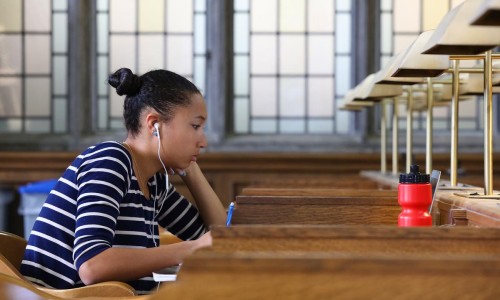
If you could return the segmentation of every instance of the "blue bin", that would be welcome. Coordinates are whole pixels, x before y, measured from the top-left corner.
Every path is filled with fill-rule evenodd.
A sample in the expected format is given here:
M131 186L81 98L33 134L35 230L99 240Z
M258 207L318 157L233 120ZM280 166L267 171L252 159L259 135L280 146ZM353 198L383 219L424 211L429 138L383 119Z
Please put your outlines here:
M18 208L18 213L23 216L24 224L24 236L27 240L32 229L34 223L48 195L55 185L58 179L51 179L32 183L19 187L20 199L20 204Z
M9 203L13 200L14 192L10 190L0 190L0 231L7 231L7 208Z

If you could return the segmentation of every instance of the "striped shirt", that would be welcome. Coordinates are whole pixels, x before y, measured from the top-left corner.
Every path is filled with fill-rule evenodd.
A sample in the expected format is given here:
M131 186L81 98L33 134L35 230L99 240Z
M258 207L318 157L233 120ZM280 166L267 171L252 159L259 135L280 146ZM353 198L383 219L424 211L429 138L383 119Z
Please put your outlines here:
M78 270L83 263L98 254L111 247L124 248L150 248L159 244L158 224L183 240L196 239L207 231L197 209L170 184L167 194L165 176L159 172L148 181L151 199L146 199L139 187L132 165L131 154L118 142L104 142L86 150L79 155L66 170L49 194L35 222L29 238L20 272L31 282L50 288L65 289L84 285L79 276ZM150 292L156 285L151 276L128 282L140 294Z

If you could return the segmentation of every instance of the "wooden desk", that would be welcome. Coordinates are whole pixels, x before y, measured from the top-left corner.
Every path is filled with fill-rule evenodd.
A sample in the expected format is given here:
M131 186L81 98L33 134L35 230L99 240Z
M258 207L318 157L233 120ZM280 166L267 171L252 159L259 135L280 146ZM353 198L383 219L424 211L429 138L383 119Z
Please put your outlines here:
M232 253L238 251L308 252L319 252L323 251L356 254L376 253L387 254L480 254L500 255L500 228L442 227L412 227L341 225L238 225L229 227L221 226L212 226L211 231L213 242L212 251L224 253Z
M450 299L496 299L500 293L500 256L441 255L421 257L417 255L390 256L376 255L350 255L334 253L281 253L257 252L219 253L207 251L199 251L186 259L178 275L178 282L164 287L152 298L157 299L329 299Z
M266 196L237 196L235 209L233 215L232 224L345 224L397 225L398 216L401 210L396 197L322 197Z

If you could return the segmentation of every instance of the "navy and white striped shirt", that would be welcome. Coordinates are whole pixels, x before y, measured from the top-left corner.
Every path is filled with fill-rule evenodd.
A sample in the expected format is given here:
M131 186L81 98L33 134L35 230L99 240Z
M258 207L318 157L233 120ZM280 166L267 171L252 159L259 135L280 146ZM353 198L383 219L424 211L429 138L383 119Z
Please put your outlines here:
M21 268L21 273L32 282L47 287L62 289L77 287L83 285L77 271L83 263L110 247L133 248L149 248L159 244L158 224L185 241L198 238L207 230L196 208L170 185L166 198L165 175L158 173L149 180L150 199L146 199L140 189L132 167L132 160L130 154L119 142L104 142L88 149L78 156L66 170L49 194L35 223L29 238ZM151 276L128 282L140 294L148 292L157 285Z

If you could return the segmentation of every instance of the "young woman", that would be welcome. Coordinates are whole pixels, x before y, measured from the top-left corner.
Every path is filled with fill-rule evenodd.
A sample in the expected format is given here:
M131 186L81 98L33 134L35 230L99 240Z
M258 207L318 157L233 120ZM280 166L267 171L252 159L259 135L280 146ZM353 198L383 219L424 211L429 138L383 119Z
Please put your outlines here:
M53 288L69 288L112 280L128 282L140 293L146 293L156 286L152 278L152 272L179 263L196 249L212 245L208 226L214 224L224 224L226 216L223 206L203 175L196 161L201 149L207 146L204 129L207 113L204 100L198 89L188 80L172 72L164 70L151 71L141 76L134 75L129 69L123 68L110 75L108 81L119 95L125 95L124 117L128 135L124 142L103 142L87 149L72 162L49 195L31 232L21 268L21 273L34 283ZM177 192L167 178L178 172L193 196L194 205ZM175 244L159 246L158 224L185 241Z

